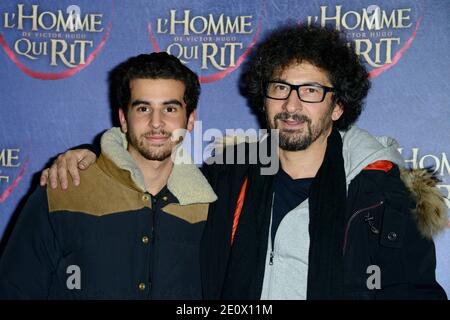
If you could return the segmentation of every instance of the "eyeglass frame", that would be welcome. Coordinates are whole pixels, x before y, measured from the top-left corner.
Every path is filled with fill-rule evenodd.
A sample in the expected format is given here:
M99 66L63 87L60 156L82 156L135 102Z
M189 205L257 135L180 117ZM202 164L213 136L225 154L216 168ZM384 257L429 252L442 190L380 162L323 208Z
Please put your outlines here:
M264 89L263 87L264 95L265 97L270 99L277 100L288 100L293 90L295 90L300 101L306 102L309 103L320 103L324 101L325 97L328 92L334 92L337 90L333 87L325 86L320 84L314 83L307 83L298 85L294 85L283 81L278 81L272 80L274 81L266 81L264 84ZM323 89L323 95L321 100L319 101L313 101L315 102L307 101L302 99L299 92L299 88L304 87L309 86L321 88ZM268 96L268 85L271 83L280 83L286 85L290 87L290 90L286 98L275 98Z

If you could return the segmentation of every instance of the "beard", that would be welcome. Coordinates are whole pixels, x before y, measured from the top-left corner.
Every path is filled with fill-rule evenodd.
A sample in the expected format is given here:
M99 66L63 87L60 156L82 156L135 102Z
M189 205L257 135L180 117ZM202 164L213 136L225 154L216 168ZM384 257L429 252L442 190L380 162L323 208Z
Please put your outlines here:
M171 133L163 130L152 130L143 134L138 137L135 133L133 129L129 125L129 129L126 134L127 138L129 144L135 148L139 153L142 156L148 160L157 161L162 161L166 159L171 156L173 148L175 147L176 143L172 142L171 136L172 137ZM146 138L147 138L153 135L164 136L170 138L162 144L158 146L150 146Z
M333 108L332 108L321 118L320 118L317 124L312 124L312 120L305 115L293 114L293 115L286 112L282 112L275 115L272 122L268 121L272 129L279 129L279 142L279 146L282 150L289 151L298 151L305 150L322 135L326 133L332 125L331 115ZM284 121L290 119L298 122L302 122L306 124L303 128L297 129L280 129L279 128L278 121Z

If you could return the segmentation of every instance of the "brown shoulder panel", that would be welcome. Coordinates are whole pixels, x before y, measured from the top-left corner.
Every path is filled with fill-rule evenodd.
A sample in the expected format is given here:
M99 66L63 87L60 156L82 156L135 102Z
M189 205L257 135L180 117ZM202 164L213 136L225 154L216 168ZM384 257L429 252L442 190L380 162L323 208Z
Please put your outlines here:
M162 207L162 211L177 217L186 221L192 224L204 221L206 221L208 215L209 203L201 203L199 204L184 205L174 204L169 204L163 208Z
M140 209L144 207L151 207L151 199L147 195L121 183L104 173L96 163L85 171L80 171L80 184L78 187L73 185L71 178L69 176L69 187L65 192L59 187L55 190L47 187L49 212L63 211L80 212L98 216Z

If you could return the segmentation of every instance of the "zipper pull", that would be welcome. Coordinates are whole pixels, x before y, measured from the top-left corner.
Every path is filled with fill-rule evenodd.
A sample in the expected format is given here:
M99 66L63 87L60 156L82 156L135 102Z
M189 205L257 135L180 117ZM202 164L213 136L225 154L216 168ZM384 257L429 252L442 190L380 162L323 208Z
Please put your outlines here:
M274 255L272 250L270 253L270 256L269 265L273 265L273 261Z
M367 222L370 227L372 233L377 234L379 234L379 230L373 225L373 220L375 219L374 217L370 215L370 211L365 217L365 222Z

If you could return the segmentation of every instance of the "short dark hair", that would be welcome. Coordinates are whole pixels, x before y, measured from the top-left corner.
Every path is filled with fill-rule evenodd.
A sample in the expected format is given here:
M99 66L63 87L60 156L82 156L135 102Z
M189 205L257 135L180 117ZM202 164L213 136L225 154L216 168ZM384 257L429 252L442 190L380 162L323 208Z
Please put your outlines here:
M196 109L200 93L200 85L198 77L194 72L180 62L178 58L165 52L154 53L148 54L141 54L131 58L121 63L109 72L110 101L114 110L122 109L126 112L131 96L130 85L130 81L136 79L169 79L178 80L184 83L185 87L184 99L188 116Z
M333 124L336 128L344 130L356 121L362 111L364 99L367 95L370 85L367 71L352 46L348 44L343 33L327 27L300 25L296 24L282 27L274 30L259 44L244 68L240 81L241 92L248 100L251 107L258 111L263 110L265 100L263 84L268 81L278 72L282 71L293 63L307 62L327 72L331 83L335 90L335 98L343 107L343 115Z

